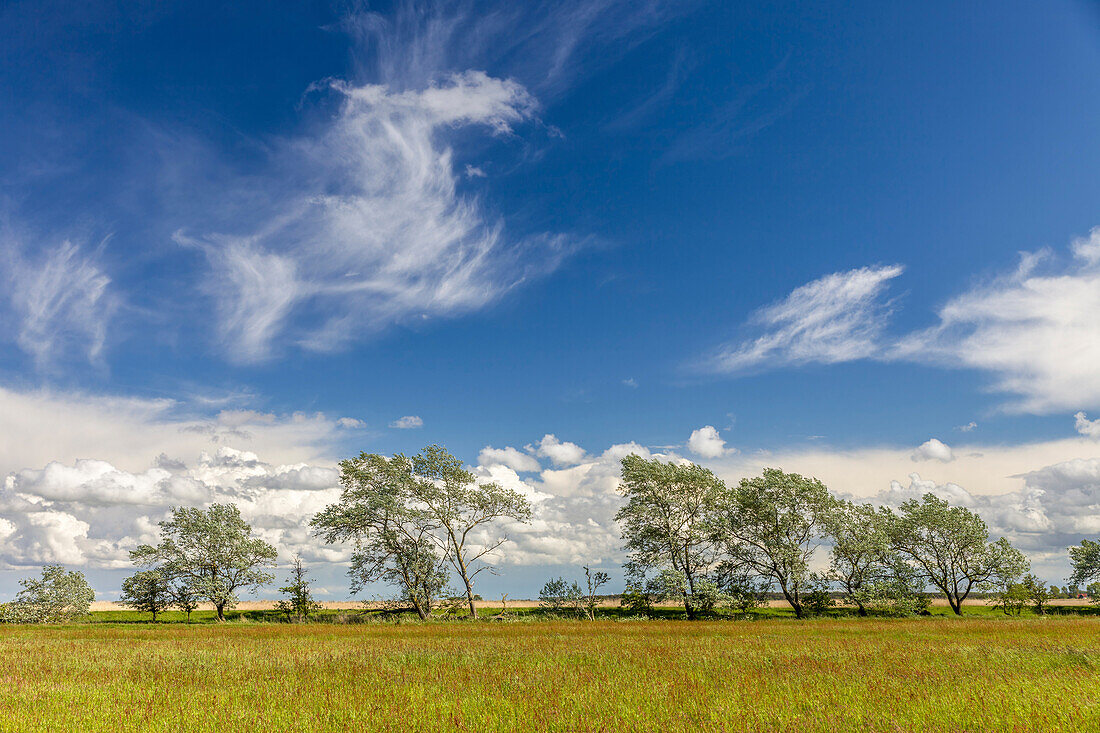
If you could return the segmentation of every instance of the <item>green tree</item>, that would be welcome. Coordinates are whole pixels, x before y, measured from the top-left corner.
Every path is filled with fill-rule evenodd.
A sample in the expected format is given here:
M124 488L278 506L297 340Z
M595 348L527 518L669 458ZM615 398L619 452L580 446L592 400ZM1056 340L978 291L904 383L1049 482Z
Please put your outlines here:
M160 570L178 582L182 582L199 597L214 605L218 620L225 621L225 609L236 605L238 589L255 589L273 580L274 575L261 569L275 564L277 553L273 546L253 536L251 527L241 518L239 508L230 504L214 504L207 509L180 507L172 509L172 517L159 523L162 541L156 547L144 545L130 552L132 563L141 566L160 564Z
M508 540L506 535L491 536L486 539L478 537L489 525L502 519L527 523L531 517L531 505L522 494L494 483L478 483L475 476L463 468L461 462L441 446L431 445L412 458L416 490L415 501L424 508L419 512L439 529L431 535L444 556L458 575L463 584L471 617L477 619L474 588L474 578L483 571L493 569L488 561L490 554Z
M40 578L29 578L18 581L23 588L13 601L4 607L3 620L18 623L55 623L68 622L87 616L95 594L80 571L67 571L62 565L47 565L42 569Z
M186 614L186 621L190 623L192 614L198 607L198 596L185 582L170 582L169 589L170 605L182 612Z
M759 576L775 582L799 619L803 616L803 594L809 579L809 562L819 541L824 537L837 503L823 483L816 479L767 468L760 477L742 479L739 485L729 492L724 502L719 532L728 558L727 564L734 569L746 569Z
M838 501L834 511L827 514L824 522L825 532L834 542L830 555L830 565L826 575L828 580L838 585L846 600L855 605L859 616L866 616L870 586L877 584L876 588L881 591L881 583L887 580L890 573L890 558L892 551L888 529L889 514L868 504L859 505L846 501Z
M1022 578L1030 571L1030 563L1024 555L1010 545L1004 537L991 545L994 567L988 580L982 584L981 589L992 594L993 598L997 600L1006 614L1019 615L1030 596L1029 589L1022 584Z
M1100 580L1100 543L1083 538L1080 546L1068 548L1073 571L1072 575L1069 581L1072 587L1071 591L1075 597L1079 592L1078 586L1087 586L1090 581Z
M1056 586L1048 586L1035 575L1029 573L1022 579L1021 583L1026 591L1028 600L1031 602L1034 612L1038 615L1044 615L1048 609L1050 601L1055 597Z
M1024 557L1006 541L988 543L988 527L978 515L964 508L953 506L929 492L920 500L910 500L901 505L897 514L892 514L889 525L892 545L925 579L945 595L953 613L962 615L962 604L972 591L985 585L994 575L1019 562Z
M340 478L342 489L339 501L320 512L311 522L317 533L328 543L351 541L356 545L349 570L353 592L358 592L371 583L381 581L398 586L401 600L410 604L421 619L429 619L434 604L446 584L446 574L442 569L443 560L436 554L433 533L439 526L417 503L417 483L411 460L399 454L389 458L375 454L362 453L358 457L342 461Z
M543 612L556 615L581 604L582 590L576 582L571 583L560 577L552 578L545 583L539 594L539 607Z
M120 602L125 605L138 611L151 613L154 624L158 614L166 610L172 605L171 587L167 577L159 570L153 570L139 571L123 581Z
M321 609L322 605L312 598L311 582L308 578L308 571L304 568L300 556L295 556L290 574L287 579L287 585L280 588L280 592L289 596L276 602L275 609L286 615L288 622L292 617L299 622L304 622L308 620L311 614Z
M696 465L648 460L633 454L622 459L622 482L619 489L627 501L617 514L628 553L627 576L633 585L642 586L648 572L666 569L680 576L680 596L689 618L695 618L696 610L694 599L697 583L706 578L716 565L719 547L714 538L714 522L725 487L711 471Z

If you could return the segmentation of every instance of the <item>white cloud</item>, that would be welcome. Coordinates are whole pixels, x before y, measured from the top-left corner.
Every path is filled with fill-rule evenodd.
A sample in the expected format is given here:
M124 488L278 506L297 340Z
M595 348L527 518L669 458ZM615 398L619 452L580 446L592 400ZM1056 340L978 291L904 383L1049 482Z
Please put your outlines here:
M111 281L93 255L86 255L79 246L67 240L53 248L46 248L36 256L30 256L21 242L10 234L4 234L0 243L0 264L5 265L6 275L2 282L18 325L14 337L20 348L34 357L39 366L49 366L53 360L70 349L82 351L91 362L101 359L105 343L108 323L117 308L117 300L110 290Z
M764 329L764 334L754 339L727 344L703 364L708 370L723 373L740 373L759 368L814 363L837 363L871 357L879 354L882 348L881 337L890 313L889 304L882 302L881 297L889 282L904 271L900 265L863 268L829 275L797 288L785 299L755 313L751 321Z
M1100 326L1100 228L1092 230L1089 238L1073 243L1074 261L1058 267L1048 252L1025 255L1016 272L976 287L951 300L938 311L939 323L933 327L902 338L891 358L919 361L945 367L978 369L994 375L993 389L1019 397L1007 407L1015 412L1044 413L1077 407L1100 407Z
M712 426L708 425L692 431L688 441L688 449L696 455L706 458L714 458L724 455L727 451L725 440L721 438L717 429Z
M423 427L423 420L418 416L404 416L394 421L389 424L389 427L397 429L413 429Z
M977 423L973 421L969 422L969 423L962 425L956 427L955 430L962 432L971 432L978 427Z
M530 278L554 269L576 243L559 235L506 236L502 222L485 210L478 199L460 194L453 152L444 141L461 127L500 137L512 135L514 126L534 118L536 101L521 84L477 71L463 71L416 89L400 90L377 84L358 86L337 80L314 86L314 93L335 95L339 108L329 124L312 135L294 139L277 152L277 177L265 184L274 201L248 234L196 236L178 232L176 241L204 250L214 271L208 288L219 304L221 336L231 357L244 362L270 357L274 345L290 340L307 349L329 350L403 320L454 315L481 308ZM303 188L285 191L285 180L300 181Z
M346 429L358 429L366 427L366 423L359 419L348 417L341 417L335 423L340 427Z
M502 449L496 449L488 445L480 451L478 459L480 464L484 466L503 465L519 472L527 472L538 471L541 467L539 463L535 458L512 447L506 447Z
M556 466L566 466L579 463L586 458L586 453L583 448L572 442L562 442L554 434L547 434L534 446L528 445L525 449L541 457L549 459Z
M936 438L931 438L919 446L912 454L911 459L916 462L922 461L933 460L939 461L945 463L956 460L952 448Z
M1074 415L1075 421L1075 428L1078 433L1085 436L1096 439L1100 439L1100 419L1089 420L1084 412L1078 412Z
M622 380L622 385L632 388L636 388L639 386L637 381L633 377Z

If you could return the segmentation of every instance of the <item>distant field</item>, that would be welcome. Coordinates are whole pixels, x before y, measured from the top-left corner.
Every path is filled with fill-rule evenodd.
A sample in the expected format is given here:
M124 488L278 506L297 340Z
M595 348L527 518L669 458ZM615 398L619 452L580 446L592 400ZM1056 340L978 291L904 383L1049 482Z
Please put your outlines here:
M7 731L85 730L176 731L551 730L904 731L1100 730L1100 618L1068 617L1012 619L981 612L970 618L935 617L903 620L826 619L799 622L766 617L756 621L537 621L288 625L239 621L226 624L88 624L59 627L0 626L0 729Z

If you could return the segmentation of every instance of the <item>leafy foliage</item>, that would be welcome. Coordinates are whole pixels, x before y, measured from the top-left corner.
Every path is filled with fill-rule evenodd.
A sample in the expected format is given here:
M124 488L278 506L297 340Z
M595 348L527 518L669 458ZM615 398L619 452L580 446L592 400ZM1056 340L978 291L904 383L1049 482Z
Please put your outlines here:
M183 583L191 592L213 604L220 620L224 620L224 609L236 606L238 590L249 588L254 589L271 581L275 577L261 568L274 565L277 553L274 547L260 539L252 537L252 528L241 518L239 508L230 504L214 504L207 509L180 507L172 509L172 517L160 523L162 541L155 547L144 544L129 554L136 565L159 565L161 572L177 582Z
M139 571L123 581L120 602L125 605L135 610L151 614L154 623L158 614L172 607L172 590L168 579L162 571L154 570Z
M300 556L296 556L287 580L288 584L279 590L289 597L276 602L275 609L286 616L288 621L293 619L299 622L306 622L312 613L321 610L322 605L313 599L308 574L302 563Z
M4 605L0 611L0 620L15 623L56 623L69 622L87 616L95 594L80 571L67 571L62 565L48 565L43 568L39 578L29 578L19 581L22 588L13 602Z

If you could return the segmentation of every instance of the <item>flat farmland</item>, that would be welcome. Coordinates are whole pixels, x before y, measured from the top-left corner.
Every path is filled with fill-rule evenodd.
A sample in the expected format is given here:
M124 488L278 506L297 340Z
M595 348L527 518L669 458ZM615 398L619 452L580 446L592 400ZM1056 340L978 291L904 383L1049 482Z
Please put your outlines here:
M1077 617L1007 619L985 616L972 618L856 619L725 621L539 621L333 624L87 624L56 627L0 626L0 720L4 731L109 729L127 731L591 730L835 731L1100 730L1100 622Z

